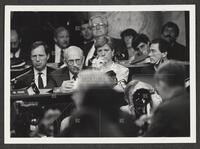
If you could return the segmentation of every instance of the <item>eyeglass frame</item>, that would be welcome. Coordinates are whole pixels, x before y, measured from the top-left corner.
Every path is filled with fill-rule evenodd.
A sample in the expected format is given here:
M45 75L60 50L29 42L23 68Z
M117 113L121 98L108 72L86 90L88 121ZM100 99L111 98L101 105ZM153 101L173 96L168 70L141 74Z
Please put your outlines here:
M75 61L77 65L81 65L83 60L83 58L81 59L76 59L66 60L67 64L71 66L75 64L74 63Z
M96 29L98 27L104 27L108 25L104 23L96 23L98 24L93 24L91 27L91 29Z

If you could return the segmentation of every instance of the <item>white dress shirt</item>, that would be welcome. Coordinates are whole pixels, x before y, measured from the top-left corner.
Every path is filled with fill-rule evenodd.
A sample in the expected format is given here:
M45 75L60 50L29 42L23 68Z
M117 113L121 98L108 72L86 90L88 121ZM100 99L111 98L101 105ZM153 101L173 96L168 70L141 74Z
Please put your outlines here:
M55 46L55 63L60 63L61 61L61 50L62 50L56 43Z
M42 77L44 87L48 86L47 85L47 67L45 67L45 69L41 71L39 71L34 68L34 80L37 87L38 87L38 79L39 73L43 73L41 75L41 79Z
M18 49L15 53L15 57L18 58L19 58L20 53L21 51L21 49ZM10 58L13 58L14 57L14 53L11 52L10 54Z

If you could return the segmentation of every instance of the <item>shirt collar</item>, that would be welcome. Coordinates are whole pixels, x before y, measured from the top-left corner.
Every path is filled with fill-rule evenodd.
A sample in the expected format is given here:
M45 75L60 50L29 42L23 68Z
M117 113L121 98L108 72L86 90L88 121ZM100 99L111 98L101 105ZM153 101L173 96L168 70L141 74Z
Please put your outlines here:
M39 72L40 73L44 74L45 77L47 73L47 67L46 67L41 71L39 71L34 68L33 67L34 71L34 76L37 76Z
M55 49L57 49L61 50L61 49L56 43L55 45Z
M72 81L74 74L69 71L70 81L71 79ZM78 78L78 75L77 76Z

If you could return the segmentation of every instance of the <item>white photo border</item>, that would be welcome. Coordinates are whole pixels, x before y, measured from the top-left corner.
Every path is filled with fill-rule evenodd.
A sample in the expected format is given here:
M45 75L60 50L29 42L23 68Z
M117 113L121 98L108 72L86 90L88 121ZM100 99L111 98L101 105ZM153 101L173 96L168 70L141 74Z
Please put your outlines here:
M130 144L163 143L196 143L196 13L195 15L196 9L195 5L69 5L22 5L5 5L5 16L4 45L4 49L10 49L10 38L11 16L11 12L14 11L20 12L33 11L41 12L46 11L59 12L63 11L68 12L85 12L89 12L93 11L97 12L104 11L102 12L109 11L145 11L189 11L189 27L190 59L190 137L128 137L110 137L86 138L88 137L80 138L11 138L10 135L10 50L4 50L4 112L4 143L7 144L79 144L77 143L86 144Z

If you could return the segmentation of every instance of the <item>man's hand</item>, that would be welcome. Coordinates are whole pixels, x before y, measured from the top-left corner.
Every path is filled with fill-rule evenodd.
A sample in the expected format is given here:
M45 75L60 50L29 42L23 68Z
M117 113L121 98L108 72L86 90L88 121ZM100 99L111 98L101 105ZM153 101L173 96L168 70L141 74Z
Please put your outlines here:
M63 93L71 93L74 89L75 81L73 80L66 80L68 81L63 81L62 86L61 84L60 91Z

